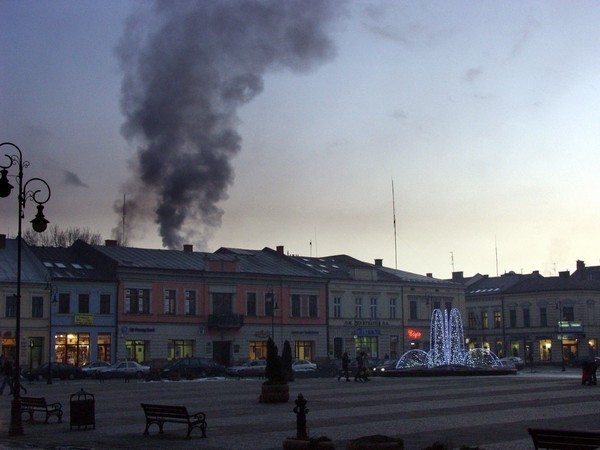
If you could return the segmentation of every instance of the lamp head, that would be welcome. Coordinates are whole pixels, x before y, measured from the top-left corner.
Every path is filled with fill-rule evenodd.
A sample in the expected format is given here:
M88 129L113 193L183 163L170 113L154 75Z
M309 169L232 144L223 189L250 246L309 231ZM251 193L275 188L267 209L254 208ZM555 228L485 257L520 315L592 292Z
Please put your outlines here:
M9 182L7 177L8 171L5 169L1 169L3 170L0 170L1 177L0 178L0 198L4 198L9 196L13 187Z
M32 220L31 221L32 227L36 232L40 233L45 231L47 227L47 224L50 223L44 216L43 211L43 205L38 205L37 207L38 211L34 219Z

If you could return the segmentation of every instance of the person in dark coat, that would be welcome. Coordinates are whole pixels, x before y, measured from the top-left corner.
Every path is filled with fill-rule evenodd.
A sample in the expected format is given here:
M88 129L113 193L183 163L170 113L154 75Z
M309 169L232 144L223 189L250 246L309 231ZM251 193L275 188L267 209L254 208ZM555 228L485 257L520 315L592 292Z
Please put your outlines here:
M355 383L361 381L363 377L364 367L364 360L362 356L362 352L359 352L356 358L357 364L357 370L354 379Z
M349 356L347 352L344 352L343 356L342 357L342 368L340 373L338 377L339 382L342 377L342 376L346 378L346 381L350 381L349 376L349 366L350 360Z
M13 377L13 368L12 363L9 358L5 358L1 368L3 380L2 384L0 387L0 395L2 395L5 388L8 383L10 391L11 396L13 392L13 385L12 381Z

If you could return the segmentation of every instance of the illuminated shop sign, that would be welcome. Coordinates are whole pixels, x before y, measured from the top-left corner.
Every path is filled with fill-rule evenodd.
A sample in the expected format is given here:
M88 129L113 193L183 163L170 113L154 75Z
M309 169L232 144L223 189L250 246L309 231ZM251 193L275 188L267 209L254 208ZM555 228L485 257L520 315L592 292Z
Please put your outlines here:
M410 339L414 339L417 340L421 338L422 337L422 333L421 331L409 328L407 331L407 334Z

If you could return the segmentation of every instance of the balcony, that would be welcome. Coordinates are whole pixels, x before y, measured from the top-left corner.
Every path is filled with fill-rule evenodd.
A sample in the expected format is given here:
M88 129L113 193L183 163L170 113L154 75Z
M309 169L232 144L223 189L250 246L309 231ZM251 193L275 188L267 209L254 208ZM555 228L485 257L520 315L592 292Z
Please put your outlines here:
M208 328L229 329L238 329L242 327L244 320L244 316L239 314L210 314L208 317Z

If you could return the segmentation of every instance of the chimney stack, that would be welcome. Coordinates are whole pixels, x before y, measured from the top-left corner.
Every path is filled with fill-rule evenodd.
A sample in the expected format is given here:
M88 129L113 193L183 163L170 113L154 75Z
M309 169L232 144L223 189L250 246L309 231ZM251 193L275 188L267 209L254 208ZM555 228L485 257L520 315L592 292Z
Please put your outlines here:
M456 272L452 272L452 281L460 282L464 280L464 272L462 271L458 271Z
M284 254L284 246L282 245L280 245L276 247L277 254L281 256L285 255Z
M433 274L432 273L428 273L425 275L429 278L433 278Z
M4 249L6 246L6 235L4 234L0 234L0 249Z
M191 244L184 244L183 249L184 252L189 253L193 253L193 245Z
M107 240L109 239L105 240L105 246L108 247L117 247L118 245L118 244L117 240Z
M374 262L375 262L375 266L380 267L384 266L383 265L383 259L375 259Z

